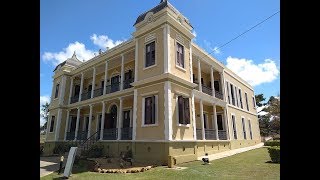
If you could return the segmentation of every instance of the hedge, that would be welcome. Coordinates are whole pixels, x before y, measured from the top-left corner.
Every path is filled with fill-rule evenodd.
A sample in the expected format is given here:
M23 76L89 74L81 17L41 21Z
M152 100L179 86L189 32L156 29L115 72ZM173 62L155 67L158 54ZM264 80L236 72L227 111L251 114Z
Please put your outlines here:
M94 144L94 146L93 144L89 150L86 150L81 153L82 155L87 157L90 158L95 158L102 157L103 153L103 148L105 148L101 145Z
M280 146L280 141L276 140L272 141L266 141L264 144L264 146Z
M270 157L272 162L279 163L280 163L280 146L276 146L272 147L269 147L268 150Z

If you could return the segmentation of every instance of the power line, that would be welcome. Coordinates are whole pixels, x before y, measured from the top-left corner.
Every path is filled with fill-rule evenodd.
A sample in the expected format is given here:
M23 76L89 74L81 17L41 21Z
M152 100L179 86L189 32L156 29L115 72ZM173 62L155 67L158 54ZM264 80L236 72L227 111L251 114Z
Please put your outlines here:
M211 52L206 55L209 55L213 53L213 52L225 46L235 40L248 32L256 27L260 25L266 21L280 12L280 10L278 11L265 19L252 27L249 29L245 31L239 35L230 40L222 45L217 47L218 48L214 48ZM202 59L204 56L201 58Z

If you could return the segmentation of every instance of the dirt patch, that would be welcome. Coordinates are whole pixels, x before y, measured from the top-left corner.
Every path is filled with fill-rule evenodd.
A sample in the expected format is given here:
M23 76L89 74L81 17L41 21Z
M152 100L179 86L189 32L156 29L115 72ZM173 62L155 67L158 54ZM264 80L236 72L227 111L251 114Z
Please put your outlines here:
M130 162L122 161L118 158L91 158L87 160L90 160L95 162L95 165L93 169L94 172L105 173L134 173L143 172L149 170L153 167L155 167L156 166L146 163L136 162L132 162L132 166Z

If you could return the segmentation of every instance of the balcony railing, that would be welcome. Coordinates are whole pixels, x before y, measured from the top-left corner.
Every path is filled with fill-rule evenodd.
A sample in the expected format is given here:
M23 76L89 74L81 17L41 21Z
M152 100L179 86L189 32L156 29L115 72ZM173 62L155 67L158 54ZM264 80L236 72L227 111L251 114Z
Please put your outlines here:
M66 136L66 140L74 140L75 138L75 131L71 132L67 132Z
M132 140L132 127L127 127L125 128L121 128L121 140Z
M117 128L112 128L114 129L104 129L103 134L103 140L116 140L118 136L118 134L117 136L118 132Z
M215 97L220 99L223 100L223 94L218 91L215 91Z
M99 89L94 90L93 97L97 97L102 95L103 93L103 88L99 88Z
M135 80L132 78L130 79L124 80L123 83L123 89L127 89L133 87L129 84L131 83Z
M77 95L72 97L71 96L70 104L77 102L78 102L79 98L79 95Z
M87 92L81 94L81 101L83 101L91 98L91 91L87 91Z
M202 140L202 130L200 129L196 129L196 132L197 140Z
M226 130L218 130L219 141L220 140L227 140Z
M205 136L206 140L216 140L217 139L216 136L216 130L212 129L205 129Z
M207 94L212 96L212 89L209 87L202 85L202 92L206 93Z

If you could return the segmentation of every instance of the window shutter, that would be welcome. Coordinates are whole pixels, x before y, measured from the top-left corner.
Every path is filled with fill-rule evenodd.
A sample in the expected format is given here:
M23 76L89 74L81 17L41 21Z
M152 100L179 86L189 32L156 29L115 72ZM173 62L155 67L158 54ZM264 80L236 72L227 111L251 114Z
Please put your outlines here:
M151 100L152 99L151 105L152 103L152 118L151 123L154 124L155 122L155 96L152 96Z
M184 112L185 118L184 116L185 122L185 124L190 124L190 112L189 108L190 110L189 105L189 98L184 98L184 109L185 107Z
M184 101L183 103L184 100L182 96L178 96L178 108L179 120L179 124L183 124L184 118L184 112L183 114L184 108L183 109Z

